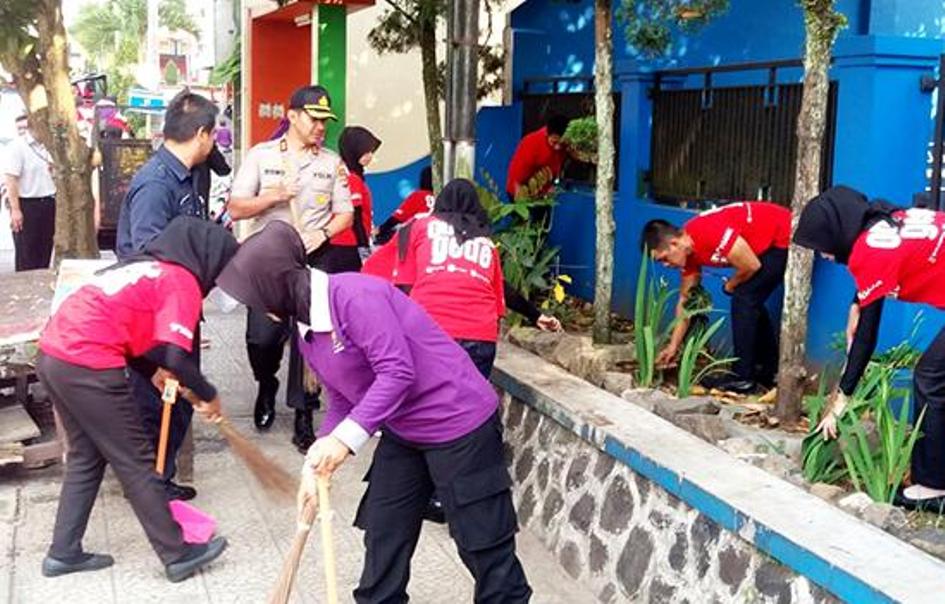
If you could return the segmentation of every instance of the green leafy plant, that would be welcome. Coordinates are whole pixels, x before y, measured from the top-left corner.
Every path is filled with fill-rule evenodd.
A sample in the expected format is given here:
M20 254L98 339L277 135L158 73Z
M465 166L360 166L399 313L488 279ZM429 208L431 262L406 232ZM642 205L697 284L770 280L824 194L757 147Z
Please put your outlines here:
M807 415L811 420L809 431L802 444L802 465L804 478L811 483L820 482L834 484L847 478L848 473L840 451L838 442L834 439L828 440L823 438L822 434L816 430L817 422L814 418L821 418L828 407L828 386L832 372L824 371L821 376L817 393L806 397L803 402ZM850 397L850 414L840 417L838 422L849 422L857 418L866 402L862 398Z
M596 163L598 138L598 129L595 115L574 119L570 121L561 140L571 149L571 151L583 161Z
M891 386L898 371L914 368L921 354L913 344L925 319L920 315L915 318L910 337L872 358L857 388L849 398L847 407L838 419L839 440L827 440L816 430L817 422L828 409L827 384L836 377L836 371L827 370L822 375L818 391L815 395L805 397L804 404L811 428L802 445L803 476L810 482L836 483L849 478L856 489L865 491L876 501L890 501L902 480L917 436L922 415L910 431L908 424L908 390ZM903 404L898 418L890 409L890 400L901 397ZM864 422L868 419L874 423L876 430L875 437L871 438ZM841 333L836 344L842 351L846 344Z
M624 23L626 28L626 38L640 53L651 57L663 55L670 49L674 32L680 31L691 33L729 9L730 0L621 0L617 8L618 19Z
M663 329L669 300L673 293L664 280L648 279L648 270L651 264L648 251L644 249L637 281L634 308L634 344L636 352L637 370L637 385L644 388L651 387L655 381L656 371L655 362L657 353L669 334Z
M879 392L873 397L870 408L876 426L878 442L870 439L862 421L839 423L840 447L851 480L856 489L867 493L876 502L891 503L908 469L914 445L920 434L920 429L925 413L924 407L913 428L908 425L908 393L903 393L906 399L900 410L899 417L895 417L888 403L893 392L888 379L884 379Z
M691 393L692 385L698 383L703 377L719 370L724 366L734 362L734 357L717 359L709 352L708 345L711 339L724 323L724 318L719 318L707 328L700 328L691 333L686 339L679 361L677 383L677 397L682 398L688 397ZM705 361L699 368L699 362L700 358Z
M496 183L488 174L484 173L485 186L477 186L480 202L487 211L495 228L494 239L499 249L505 281L529 300L536 294L548 294L557 282L552 276L552 269L556 262L560 248L547 245L547 228L542 224L535 224L530 219L533 208L553 206L553 198L521 199L505 204L498 196Z
M238 39L230 55L223 61L215 66L210 75L210 83L216 85L233 84L234 87L239 86L241 75L241 45Z

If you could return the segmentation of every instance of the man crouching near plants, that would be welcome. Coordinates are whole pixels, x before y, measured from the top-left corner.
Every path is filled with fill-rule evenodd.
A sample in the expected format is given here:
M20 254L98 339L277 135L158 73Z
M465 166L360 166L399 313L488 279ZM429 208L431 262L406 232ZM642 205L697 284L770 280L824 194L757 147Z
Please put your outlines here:
M675 323L668 343L657 356L656 365L671 364L679 353L689 326L686 302L701 281L702 266L731 267L736 272L724 282L724 292L731 296L731 320L735 361L732 373L707 377L702 382L706 387L746 394L774 384L777 373L778 352L776 328L764 304L783 281L790 238L791 214L788 209L769 202L739 202L706 211L689 220L680 228L664 220L652 220L643 227L642 242L652 259L666 266L680 269L682 273L679 295L675 310Z

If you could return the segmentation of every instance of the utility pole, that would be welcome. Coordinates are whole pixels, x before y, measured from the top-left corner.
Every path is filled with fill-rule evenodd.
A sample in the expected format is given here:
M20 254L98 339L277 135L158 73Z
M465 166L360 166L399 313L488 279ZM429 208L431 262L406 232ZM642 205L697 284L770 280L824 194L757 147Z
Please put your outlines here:
M475 126L478 76L479 0L455 0L451 5L448 23L448 41L447 58L449 71L447 86L447 133L444 158L446 176L444 182L456 177L473 179L475 171Z
M159 64L158 34L159 20L159 6L160 0L147 0L147 26L145 55L140 78L145 87L151 90L157 90L160 84L161 76Z

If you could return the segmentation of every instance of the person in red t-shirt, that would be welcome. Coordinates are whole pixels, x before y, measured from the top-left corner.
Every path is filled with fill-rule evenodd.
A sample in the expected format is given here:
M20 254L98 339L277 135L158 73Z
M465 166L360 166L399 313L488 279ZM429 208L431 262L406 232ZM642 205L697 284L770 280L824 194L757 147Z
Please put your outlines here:
M421 170L419 180L419 188L408 195L401 204L392 214L377 230L375 234L375 242L378 246L388 242L399 227L420 214L426 214L433 210L435 199L432 182L432 170L430 166L426 166Z
M354 219L352 226L331 237L331 244L340 248L344 253L344 265L337 272L356 272L361 269L362 261L370 254L370 235L373 229L372 220L372 199L371 192L364 179L364 168L371 163L374 154L381 145L381 141L365 128L358 126L344 128L339 137L339 153L347 168L351 202L354 207Z
M218 536L206 544L185 544L179 526L171 516L162 478L154 473L154 450L141 421L127 373L129 364L154 376L156 387L170 374L204 402L195 409L210 420L219 415L221 400L190 357L203 299L239 245L225 228L193 217L178 216L146 246L144 254L132 256L98 273L94 279L65 298L51 317L39 340L38 376L48 392L65 429L69 450L52 543L41 569L46 577L104 568L114 563L110 555L85 553L81 542L107 465L111 465L152 546L164 565L168 579L174 582L185 579L222 553L227 541Z
M489 378L495 358L499 321L505 313L507 298L511 309L522 314L541 329L555 331L562 327L557 319L543 314L504 282L498 250L491 238L490 220L479 201L475 186L466 179L456 179L448 183L437 197L432 214L417 218L404 227L397 240L389 242L368 259L362 271L391 281L409 291L410 297L420 304L443 330L466 350L484 377Z
M888 297L945 309L945 258L945 213L919 208L902 209L882 200L869 202L863 194L846 187L833 187L810 201L800 216L794 239L795 243L816 251L826 258L847 265L854 278L857 292L849 310L847 329L847 359L838 389L817 428L828 438L836 437L838 420L845 410L848 397L852 396L875 350L884 298ZM941 329L913 369L915 411L924 410L921 434L913 449L911 463L911 486L897 492L894 503L905 508L940 511L945 504L945 329Z
M681 286L675 313L677 321L668 343L656 359L657 364L668 364L674 360L680 349L689 326L685 304L691 292L700 283L702 266L733 267L736 273L725 282L724 291L732 296L731 315L735 361L732 374L709 380L712 386L737 392L752 392L760 385L767 386L773 385L777 370L777 332L765 306L766 301L783 281L790 238L791 215L788 209L768 202L741 202L706 211L691 219L680 229L663 220L652 220L643 229L643 244L654 260L682 270Z
M509 164L506 183L506 191L511 201L528 194L530 183L533 179L540 181L537 193L542 194L549 192L560 174L567 155L567 151L561 139L567 128L569 120L561 115L554 115L549 119L544 127L528 134L521 139Z

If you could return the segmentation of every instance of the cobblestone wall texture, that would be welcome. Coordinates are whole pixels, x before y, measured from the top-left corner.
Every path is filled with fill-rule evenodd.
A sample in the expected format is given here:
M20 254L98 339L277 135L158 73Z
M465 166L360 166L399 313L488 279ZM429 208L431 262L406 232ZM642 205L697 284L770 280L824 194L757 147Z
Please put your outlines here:
M515 484L514 495L520 521L542 539L568 575L592 587L587 602L709 603L769 602L778 604L836 602L830 594L754 548L749 542L723 528L670 493L588 443L546 415L507 395L502 398L507 460Z

